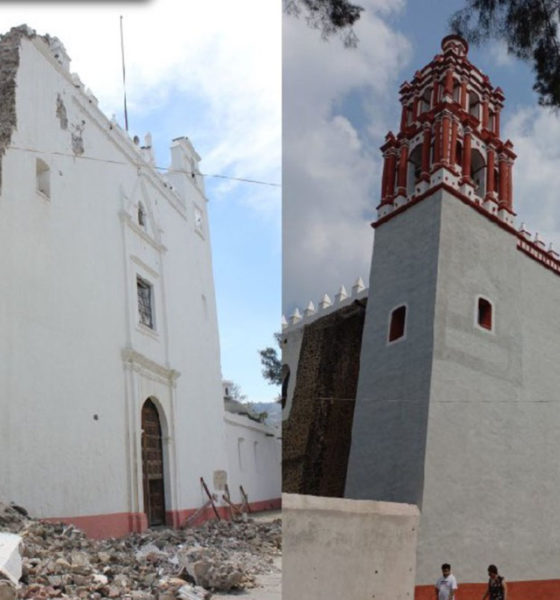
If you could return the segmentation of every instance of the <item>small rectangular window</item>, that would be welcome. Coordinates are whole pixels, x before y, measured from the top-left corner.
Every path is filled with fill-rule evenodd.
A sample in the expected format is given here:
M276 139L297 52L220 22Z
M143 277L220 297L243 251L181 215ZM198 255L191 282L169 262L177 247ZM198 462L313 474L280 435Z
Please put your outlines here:
M153 329L154 327L152 293L152 287L148 282L137 276L137 283L138 305L140 323Z
M490 330L492 330L492 304L487 300L483 298L478 298L478 325L483 328Z
M391 316L389 330L389 334L388 341L391 342L399 339L404 336L406 319L406 306L400 306L392 311Z

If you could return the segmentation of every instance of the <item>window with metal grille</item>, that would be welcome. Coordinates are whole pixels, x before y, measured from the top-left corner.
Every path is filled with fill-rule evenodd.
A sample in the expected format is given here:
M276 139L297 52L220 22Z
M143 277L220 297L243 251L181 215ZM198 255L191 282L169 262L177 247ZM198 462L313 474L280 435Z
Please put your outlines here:
M153 319L152 286L147 282L138 276L137 278L138 309L139 313L140 323L153 329L154 325Z
M141 203L139 203L138 208L138 224L143 228L147 227L146 226L146 213L144 207Z
M478 298L478 313L477 317L479 326L488 330L492 330L492 304L487 300L483 298Z
M392 311L390 320L388 341L390 342L395 341L403 337L405 332L406 316L406 306L400 306Z

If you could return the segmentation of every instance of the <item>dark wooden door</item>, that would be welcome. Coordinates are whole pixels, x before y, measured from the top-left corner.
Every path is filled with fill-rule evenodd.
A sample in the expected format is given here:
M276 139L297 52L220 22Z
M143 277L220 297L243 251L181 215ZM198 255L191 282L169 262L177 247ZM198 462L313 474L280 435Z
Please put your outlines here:
M161 428L157 408L151 400L147 400L144 404L142 410L142 459L143 477L144 509L147 515L149 526L165 524L165 509L163 467L163 458Z

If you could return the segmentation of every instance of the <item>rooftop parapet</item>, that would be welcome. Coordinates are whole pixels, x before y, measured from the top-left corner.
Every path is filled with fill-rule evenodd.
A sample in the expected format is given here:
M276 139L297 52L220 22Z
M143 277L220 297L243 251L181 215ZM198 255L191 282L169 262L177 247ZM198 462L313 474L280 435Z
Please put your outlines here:
M348 293L344 285L341 285L334 297L334 303L331 299L329 295L325 293L316 307L313 301L309 301L306 308L301 312L297 306L291 314L287 319L284 314L281 321L283 332L288 332L304 326L322 317L335 311L344 306L349 306L353 301L364 299L368 297L368 291L361 277L358 277L351 289L351 294Z

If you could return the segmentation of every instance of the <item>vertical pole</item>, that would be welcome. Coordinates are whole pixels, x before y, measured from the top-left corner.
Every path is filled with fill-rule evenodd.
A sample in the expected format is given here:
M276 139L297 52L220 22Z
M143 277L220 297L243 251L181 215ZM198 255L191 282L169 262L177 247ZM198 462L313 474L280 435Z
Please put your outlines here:
M122 67L123 82L124 104L125 130L128 132L128 120L127 111L126 92L125 69L124 43L123 30L123 17L121 14L120 19L120 27L121 45Z

